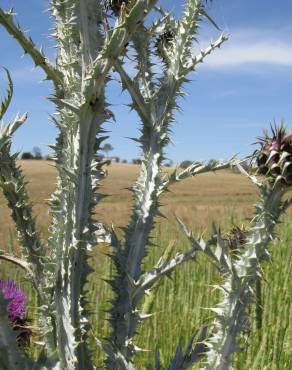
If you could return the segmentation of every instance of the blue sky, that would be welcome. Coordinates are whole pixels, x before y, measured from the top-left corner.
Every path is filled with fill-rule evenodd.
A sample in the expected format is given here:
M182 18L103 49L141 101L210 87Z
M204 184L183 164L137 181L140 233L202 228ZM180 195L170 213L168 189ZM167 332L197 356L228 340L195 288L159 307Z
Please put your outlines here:
M292 116L292 2L288 0L213 0L208 7L209 12L225 33L230 34L230 39L222 48L207 59L205 64L198 67L196 72L190 76L192 81L185 87L188 95L181 103L182 111L176 115L177 121L173 127L173 136L167 154L175 163L185 159L200 160L229 158L234 153L248 154L253 148L249 145L271 122L285 119L287 126L291 128ZM1 45L0 64L10 69L14 80L15 92L13 103L5 119L9 118L17 112L29 112L29 119L26 125L18 131L14 141L14 150L23 151L31 150L35 146L39 146L44 153L48 153L47 144L53 143L56 133L55 129L48 119L48 114L53 112L53 105L44 98L50 94L51 86L49 82L42 82L43 74L41 70L34 68L29 56L23 56L16 42L0 27L0 39ZM109 141L115 149L112 154L128 159L138 157L139 150L134 142L126 138L138 136L139 121L134 112L130 114L125 104L129 101L127 95L121 93L117 84L111 83L108 90L108 99L114 103L113 108L117 122L107 124L106 128L112 132ZM0 0L0 5L6 9L12 6L18 14L17 18L24 29L28 31L38 45L44 44L48 55L53 57L52 43L47 40L50 26L50 21L45 11L48 5L47 0ZM201 27L199 40L202 47L207 46L209 41L217 38L220 34L206 22ZM181 0L161 0L161 4L179 14L185 1ZM5 81L4 74L0 72L1 91L4 92Z

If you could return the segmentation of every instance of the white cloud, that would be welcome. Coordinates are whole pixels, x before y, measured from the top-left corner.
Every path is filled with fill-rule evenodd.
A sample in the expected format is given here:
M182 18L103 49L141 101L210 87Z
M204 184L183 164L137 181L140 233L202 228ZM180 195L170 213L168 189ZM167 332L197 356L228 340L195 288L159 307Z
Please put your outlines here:
M256 30L237 30L231 33L230 40L225 43L220 50L216 50L207 60L205 66L211 68L235 67L253 64L264 65L262 64L269 65L292 66L292 39L290 43L286 39L287 32L276 32L272 30L263 29L263 30L258 29Z
M207 65L210 67L217 67L247 64L246 63L274 64L286 66L292 65L292 45L282 42L256 42L246 44L242 43L234 44L226 47L210 56Z

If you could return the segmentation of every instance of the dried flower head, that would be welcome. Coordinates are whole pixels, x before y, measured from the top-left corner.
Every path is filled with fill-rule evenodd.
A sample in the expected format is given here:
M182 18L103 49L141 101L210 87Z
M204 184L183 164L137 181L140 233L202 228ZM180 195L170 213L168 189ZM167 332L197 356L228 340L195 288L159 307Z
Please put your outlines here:
M292 185L292 133L287 133L285 128L282 123L280 126L271 127L272 134L271 136L266 132L264 137L259 139L260 149L256 151L254 155L256 160L257 169L257 173L268 177L273 182L278 181L286 185Z
M27 299L26 295L22 289L21 290L11 278L6 281L0 279L0 291L5 299L10 301L7 307L8 313L9 318L12 322L18 319L22 318L26 310L27 304Z
M240 226L234 226L230 231L228 235L227 236L229 247L232 252L236 252L238 250L243 247L246 242L246 235L247 231L244 226L238 227Z
M130 0L106 0L105 2L105 6L107 10L111 10L112 12L115 16L119 16L120 14L120 12L123 6L127 6L129 4Z
M166 54L166 50L172 45L172 41L174 40L175 33L171 30L167 30L156 38L155 46L157 54L164 62L167 62Z
M16 338L18 346L24 348L28 346L29 346L32 333L32 329L29 325L29 321L25 318L18 318L13 321L13 330L14 330L19 333Z

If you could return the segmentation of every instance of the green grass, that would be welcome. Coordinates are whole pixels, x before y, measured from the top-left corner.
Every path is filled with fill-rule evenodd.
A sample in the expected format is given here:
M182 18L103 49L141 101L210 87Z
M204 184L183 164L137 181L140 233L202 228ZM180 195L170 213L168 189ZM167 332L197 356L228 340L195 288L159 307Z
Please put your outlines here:
M166 366L180 340L184 347L188 339L193 333L197 332L204 323L211 323L213 316L206 308L216 305L219 299L218 293L212 286L221 280L218 273L205 257L199 257L197 260L182 266L172 275L172 279L166 278L157 291L153 305L153 316L143 324L136 339L138 346L149 351L139 354L136 358L135 363L138 368L145 369L148 362L153 362L155 349L159 351L162 361ZM247 344L242 352L234 358L234 368L238 370L284 370L292 369L292 313L291 294L292 290L291 277L292 258L291 254L292 236L292 226L291 215L287 215L279 229L279 236L281 240L274 243L270 246L272 261L264 265L263 300L263 325L260 331L256 328L254 307L250 312L251 320L250 333L241 341ZM108 277L114 273L113 268L105 255L106 249L98 250L92 259L92 263L96 268L96 273L92 274L88 286L90 305L94 312L92 319L93 333L99 337L104 337L110 332L105 311L109 306L109 301L111 294L109 287L102 279ZM145 268L153 266L171 240L176 240L176 250L184 250L189 248L188 242L180 233L174 223L168 223L162 222L157 228L154 234L154 240L158 246L151 251L145 263ZM35 299L30 284L24 280L21 272L1 264L1 276L14 278L21 284L28 293L30 298L29 317L35 317ZM95 360L98 368L102 370L102 355L99 351ZM227 227L232 219L230 214L222 223ZM11 234L8 249L13 250L13 238Z

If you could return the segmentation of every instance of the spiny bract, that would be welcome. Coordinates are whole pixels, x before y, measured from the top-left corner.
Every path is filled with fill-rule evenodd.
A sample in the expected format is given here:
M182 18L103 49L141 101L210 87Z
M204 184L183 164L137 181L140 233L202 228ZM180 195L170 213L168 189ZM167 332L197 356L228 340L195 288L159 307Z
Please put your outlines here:
M281 181L284 185L292 185L292 133L287 133L286 129L282 123L282 125L271 127L272 134L270 137L267 132L263 138L259 138L261 147L260 149L255 152L255 156L257 168L257 173L261 175L267 176L270 181L275 182Z

